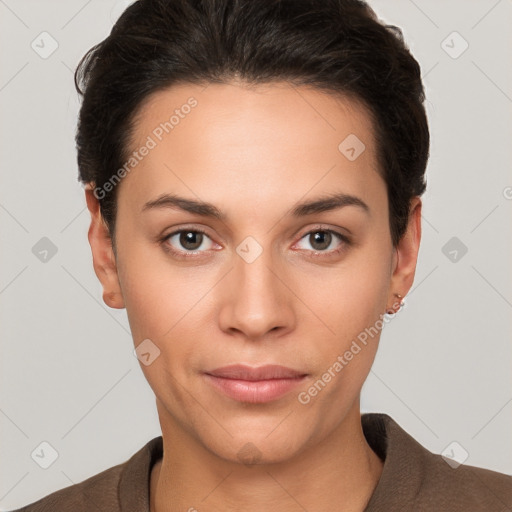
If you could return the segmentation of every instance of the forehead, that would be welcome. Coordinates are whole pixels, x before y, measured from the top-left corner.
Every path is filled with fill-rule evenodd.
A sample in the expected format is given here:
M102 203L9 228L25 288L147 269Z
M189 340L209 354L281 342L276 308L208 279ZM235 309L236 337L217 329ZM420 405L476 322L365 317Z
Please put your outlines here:
M227 84L180 84L154 93L141 104L134 119L134 129L128 153L139 152L138 158L121 185L137 203L163 192L177 190L202 197L207 193L210 200L226 199L225 190L242 202L250 197L255 205L271 200L279 193L281 199L297 200L297 195L337 189L367 197L373 192L380 193L384 184L379 174L372 121L369 111L355 99L283 82L252 86L235 82Z

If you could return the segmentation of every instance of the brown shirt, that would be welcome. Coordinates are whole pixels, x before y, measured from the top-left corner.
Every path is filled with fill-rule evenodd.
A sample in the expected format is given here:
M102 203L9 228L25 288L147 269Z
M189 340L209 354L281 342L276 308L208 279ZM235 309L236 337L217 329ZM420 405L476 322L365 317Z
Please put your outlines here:
M400 511L471 512L489 511L494 512L512 512L512 476L476 467L463 465L453 468L439 455L433 454L417 442L388 415L380 413L369 413L361 415L364 434L370 446L384 462L383 470L378 483L364 512ZM14 512L149 512L149 485L152 466L162 457L162 436L151 440L127 461L95 475L82 482L60 490Z

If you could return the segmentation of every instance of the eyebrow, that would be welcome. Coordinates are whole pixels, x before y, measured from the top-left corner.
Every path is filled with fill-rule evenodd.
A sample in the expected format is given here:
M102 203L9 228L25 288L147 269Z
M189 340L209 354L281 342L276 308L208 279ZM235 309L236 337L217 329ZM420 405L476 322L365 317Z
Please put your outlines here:
M227 220L227 215L214 205L212 203L189 199L173 194L163 194L158 197L144 204L142 211L167 208L172 209L177 209L202 216L214 218L224 222ZM336 193L322 196L309 201L300 203L292 208L289 214L294 217L302 217L317 213L335 210L347 206L356 206L366 213L370 213L370 208L363 200L356 196L343 193Z

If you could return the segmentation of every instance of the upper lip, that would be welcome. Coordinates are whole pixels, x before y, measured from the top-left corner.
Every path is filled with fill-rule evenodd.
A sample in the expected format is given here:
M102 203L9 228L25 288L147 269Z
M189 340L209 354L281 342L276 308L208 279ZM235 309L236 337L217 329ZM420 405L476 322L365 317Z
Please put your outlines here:
M257 367L253 367L237 364L222 367L206 372L209 375L217 377L252 381L276 379L297 378L306 375L305 373L286 367L279 365L265 365Z

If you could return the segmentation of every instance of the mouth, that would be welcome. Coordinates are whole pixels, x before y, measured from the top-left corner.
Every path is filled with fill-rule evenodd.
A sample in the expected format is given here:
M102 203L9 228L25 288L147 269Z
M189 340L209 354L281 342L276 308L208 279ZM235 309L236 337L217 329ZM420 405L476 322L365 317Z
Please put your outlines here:
M234 400L249 403L264 403L276 400L289 393L303 382L308 374L293 369L278 365L267 365L253 368L245 365L231 365L203 373L206 379L217 391Z

